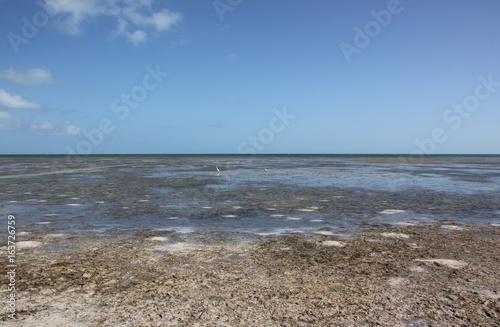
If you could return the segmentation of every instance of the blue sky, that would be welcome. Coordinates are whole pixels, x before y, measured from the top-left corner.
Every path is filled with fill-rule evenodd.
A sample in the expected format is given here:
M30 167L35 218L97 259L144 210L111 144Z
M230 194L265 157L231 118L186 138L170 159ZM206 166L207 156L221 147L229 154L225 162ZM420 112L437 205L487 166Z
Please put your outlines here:
M336 1L211 0L203 1L105 0L101 1L61 0L24 1L0 0L0 154L194 153L500 153L500 19L500 2L495 0L473 1L432 0Z

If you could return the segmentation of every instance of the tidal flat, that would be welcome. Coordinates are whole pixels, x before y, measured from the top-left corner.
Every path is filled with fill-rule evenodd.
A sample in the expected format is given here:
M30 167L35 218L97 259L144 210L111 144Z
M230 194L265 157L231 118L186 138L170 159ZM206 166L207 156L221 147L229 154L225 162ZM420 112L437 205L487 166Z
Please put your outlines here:
M15 219L15 245L16 319L20 326L404 326L500 326L500 161L498 156L431 156L413 164L394 156L265 156L252 158L240 156L109 156L84 158L79 162L67 157L41 157L0 157L0 214L5 221ZM2 285L9 285L8 266L4 265L1 271ZM11 324L6 306L0 318L0 325ZM0 248L5 254L9 250L5 241ZM10 296L6 286L1 294Z
M247 237L243 239L226 233L185 235L167 231L160 232L144 231L133 235L53 237L49 235L35 238L39 246L18 249L18 323L23 326L216 326L375 326L498 326L500 316L500 227L462 226L462 230L451 230L437 226L412 226L382 231L377 229L361 232L342 239L336 236L315 234L306 236L301 234ZM7 282L6 274L2 272L2 283ZM7 315L1 316L4 325Z

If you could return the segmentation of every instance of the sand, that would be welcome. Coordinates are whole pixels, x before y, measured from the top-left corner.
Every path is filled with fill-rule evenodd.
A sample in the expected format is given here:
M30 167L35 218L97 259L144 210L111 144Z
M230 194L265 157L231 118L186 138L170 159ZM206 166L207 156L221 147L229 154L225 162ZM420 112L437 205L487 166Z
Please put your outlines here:
M457 230L457 231L466 229L462 226L456 225L441 225L441 228L446 229L453 230Z
M449 267L455 269L459 269L464 267L468 264L466 262L457 260L447 259L417 259L414 261L431 263L435 264Z
M345 243L343 242L331 240L327 240L320 243L324 246L330 246L341 247L345 246Z
M180 234L167 231L143 232L127 236L75 236L70 239L30 235L31 242L45 240L39 247L24 247L17 256L18 326L40 326L497 326L500 319L500 228L467 226L463 231L445 230L437 226L411 226L395 229L365 231L341 240L335 235L306 235L256 236L252 238L237 239L224 235ZM408 235L410 239L381 236L381 232ZM45 241L59 244L61 249L56 251ZM6 314L2 312L0 325L6 325ZM7 282L7 273L1 272L2 283ZM419 248L406 246L415 242ZM167 244L161 244L164 238L169 240Z
M168 240L168 238L166 237L156 236L158 237L153 237L149 238L149 240L154 241L164 242Z
M406 234L402 233L397 233L385 232L380 234L382 235L382 236L390 238L406 239L410 238L410 236Z
M334 233L330 231L326 231L320 230L321 231L316 231L315 234L327 236L333 236L334 234Z
M26 249L31 248L38 247L42 245L42 242L34 241L21 241L16 243L16 248L20 250L22 249Z

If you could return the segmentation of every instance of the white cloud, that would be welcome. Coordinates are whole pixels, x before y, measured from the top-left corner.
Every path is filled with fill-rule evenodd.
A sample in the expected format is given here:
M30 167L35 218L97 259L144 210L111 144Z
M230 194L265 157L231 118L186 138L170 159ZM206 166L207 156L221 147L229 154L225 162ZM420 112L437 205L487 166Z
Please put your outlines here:
M151 18L151 22L155 27L158 31L165 31L167 30L181 20L182 16L178 13L173 13L167 10L162 10L161 12L155 13L153 14Z
M32 69L25 71L18 70L14 68L10 68L10 69L0 72L0 78L5 79L12 83L25 86L34 85L49 84L52 82L52 78L51 74L49 70L45 68L38 68Z
M127 37L130 43L131 43L134 45L138 45L138 44L146 41L147 39L147 33L141 30L138 30L133 33L127 33Z
M83 24L92 18L101 15L119 15L119 7L115 6L116 1L84 0L67 0L63 1L59 0L46 0L41 2L46 11L53 15L58 27L63 31L71 35L77 35L83 33Z
M80 133L81 129L77 126L73 124L68 121L65 121L63 128L63 134L68 135L76 135Z
M114 34L117 36L126 34L127 30L128 23L127 22L125 19L119 18L117 21L117 28Z
M13 109L37 109L41 108L41 105L33 102L30 102L17 95L12 95L3 89L0 89L0 108Z
M20 124L19 125L19 120L13 117L9 113L4 111L0 111L0 130L9 130L18 128Z
M49 121L45 120L46 121L36 121L31 124L29 128L31 132L41 135L60 136L72 136L76 135L80 132L80 128L68 121L66 121L61 125L57 126L53 123Z
M143 30L150 27L159 32L163 32L168 30L182 19L182 15L164 8L158 11L153 10L154 0L67 0L62 3L58 0L43 0L42 4L47 11L53 16L59 28L63 31L71 35L76 35L84 33L84 25L93 19L102 16L106 16L117 20L117 28L112 34L126 37L128 41L135 45L139 43L144 42L147 38L147 32ZM132 33L128 31L129 25L135 25L136 31Z
M54 124L48 121L43 121L41 122L33 122L30 126L30 130L36 132L40 134L50 134L54 132L55 128Z
M150 25L154 27L158 31L165 31L175 24L181 20L181 15L178 13L174 13L164 9L162 11L154 13L149 17L144 15L141 10L135 7L129 7L124 10L124 15L131 21L135 24L144 27Z

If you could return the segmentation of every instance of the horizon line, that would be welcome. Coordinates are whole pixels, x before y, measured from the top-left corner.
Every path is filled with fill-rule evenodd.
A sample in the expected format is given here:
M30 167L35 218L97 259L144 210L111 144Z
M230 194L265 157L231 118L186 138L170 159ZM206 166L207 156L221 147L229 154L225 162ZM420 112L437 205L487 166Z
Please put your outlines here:
M17 154L0 154L0 157L19 156L43 156L66 157L66 156L81 157L118 156L239 156L243 157L274 156L399 156L424 157L447 156L500 156L500 153L444 153L426 154L396 153L264 153L252 154L230 153L111 153L89 154L74 154L30 153L19 153Z

